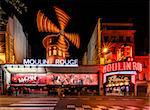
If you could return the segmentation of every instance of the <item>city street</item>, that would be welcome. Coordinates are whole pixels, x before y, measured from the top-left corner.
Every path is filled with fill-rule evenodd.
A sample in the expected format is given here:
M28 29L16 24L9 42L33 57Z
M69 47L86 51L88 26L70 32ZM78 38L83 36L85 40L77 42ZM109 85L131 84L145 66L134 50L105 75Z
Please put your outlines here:
M37 98L25 97L1 97L0 100L0 110L150 110L150 103L148 99L149 98L136 97L138 98L132 97L118 97L94 96L91 96L87 97L65 97L61 99L60 99L57 97L41 97Z
M150 68L149 63L150 59L149 36L149 0L85 0L0 0L0 72L0 110L150 110Z

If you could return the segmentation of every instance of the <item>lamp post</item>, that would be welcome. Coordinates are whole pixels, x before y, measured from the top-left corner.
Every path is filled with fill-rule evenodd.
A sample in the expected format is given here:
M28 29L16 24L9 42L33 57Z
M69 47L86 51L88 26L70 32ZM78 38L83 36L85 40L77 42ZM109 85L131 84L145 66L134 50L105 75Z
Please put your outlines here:
M109 48L108 47L104 47L102 51L104 58L104 66L106 63L106 54L109 50Z
M102 21L101 20L103 19L99 18L98 20L97 29L97 34L98 32L97 37L98 37L97 40L98 54L98 63L101 69L101 56L102 54L106 54L107 53L109 49L109 45L104 45L103 49L102 46L102 39L101 41L102 33L102 26L101 28ZM99 70L99 80L100 78L99 85L99 95L104 95L104 93L103 88L104 90L103 85L103 75ZM104 65L105 63L105 58L104 60Z
M102 30L101 27L101 18L98 18L97 31L98 34L97 35L98 38L97 39L98 53L98 62L99 66L101 66L101 42L102 44L101 39ZM100 78L99 85L99 95L103 95L104 94L103 89L103 76L101 72L99 70L99 80ZM102 67L100 67L100 68L101 68Z

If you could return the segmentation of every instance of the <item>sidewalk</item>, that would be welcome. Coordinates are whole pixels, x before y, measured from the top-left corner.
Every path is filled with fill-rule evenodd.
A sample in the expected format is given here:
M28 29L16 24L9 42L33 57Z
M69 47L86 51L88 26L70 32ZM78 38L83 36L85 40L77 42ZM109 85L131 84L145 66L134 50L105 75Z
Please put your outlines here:
M66 96L63 98L118 98L116 99L123 98L128 98L135 99L133 98L138 99L149 99L150 101L150 97L146 97L145 95L145 97L137 96ZM40 95L42 96L35 94L37 95L29 95L15 96L1 95L0 94L0 98L49 98L47 97L51 98L52 97L53 98L55 98L53 97L58 98L58 96L46 96Z

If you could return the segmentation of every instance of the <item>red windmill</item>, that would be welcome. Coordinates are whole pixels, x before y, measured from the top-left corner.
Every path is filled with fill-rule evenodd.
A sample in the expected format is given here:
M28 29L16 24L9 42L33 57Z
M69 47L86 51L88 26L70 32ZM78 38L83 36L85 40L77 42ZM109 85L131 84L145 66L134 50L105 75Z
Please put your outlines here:
M79 48L80 44L80 38L78 34L74 33L68 33L64 31L70 19L70 18L65 12L60 9L56 7L54 7L56 13L57 19L58 17L58 22L60 26L60 28L56 26L53 22L40 11L38 11L37 18L37 25L39 32L49 32L50 34L51 35L47 35L43 40L43 44L46 49L46 57L50 62L48 63L53 63L56 58L63 59L69 57L68 48L69 48L69 44L68 40L74 45L78 48Z

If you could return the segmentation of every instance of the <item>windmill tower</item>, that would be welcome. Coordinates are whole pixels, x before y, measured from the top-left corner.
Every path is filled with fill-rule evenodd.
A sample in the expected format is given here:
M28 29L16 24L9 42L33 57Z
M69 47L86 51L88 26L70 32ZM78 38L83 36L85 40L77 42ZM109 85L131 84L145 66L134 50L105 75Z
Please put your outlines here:
M46 32L50 33L49 35L45 36L45 37L42 42L43 42L43 45L46 49L46 57L49 62L50 63L54 63L54 60L57 59L65 59L70 56L69 55L68 49L70 44L69 45L69 41L78 48L79 48L80 44L80 38L78 34L74 33L68 33L64 31L70 19L70 17L62 10L57 7L54 7L54 8L57 18L59 25L59 27L58 27L47 17L39 10L37 14L37 25L39 32Z

